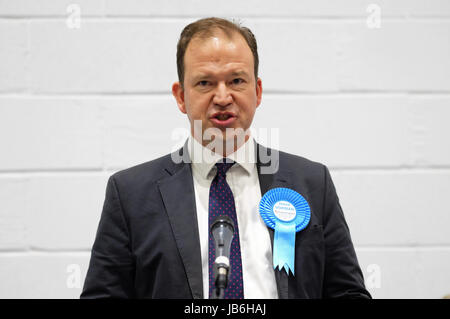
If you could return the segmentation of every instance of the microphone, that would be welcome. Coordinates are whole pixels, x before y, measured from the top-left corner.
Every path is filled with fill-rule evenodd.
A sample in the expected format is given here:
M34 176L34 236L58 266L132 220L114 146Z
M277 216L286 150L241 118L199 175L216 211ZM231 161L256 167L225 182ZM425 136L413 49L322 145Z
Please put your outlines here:
M214 262L215 281L215 285L213 293L213 299L223 299L224 291L227 288L230 265L229 259L231 243L234 235L234 223L230 217L226 216L218 216L211 225L211 232L213 236L215 244L215 254L216 258Z

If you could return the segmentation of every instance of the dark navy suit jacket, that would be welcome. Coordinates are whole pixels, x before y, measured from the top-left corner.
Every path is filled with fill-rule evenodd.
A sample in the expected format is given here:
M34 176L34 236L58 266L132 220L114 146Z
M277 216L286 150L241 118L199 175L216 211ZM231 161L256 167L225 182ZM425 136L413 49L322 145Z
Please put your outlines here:
M82 293L80 298L203 298L202 267L192 172L185 144L176 154L185 161L173 161L173 154L118 172L111 176L108 182L105 201L91 255L90 262ZM311 210L311 219L307 227L296 234L295 247L295 276L276 269L275 274L279 298L369 298L347 226L330 174L326 166L294 155L269 149L257 144L256 150L259 179L262 194L275 187L288 187L301 194L309 203ZM274 231L268 227L273 245Z

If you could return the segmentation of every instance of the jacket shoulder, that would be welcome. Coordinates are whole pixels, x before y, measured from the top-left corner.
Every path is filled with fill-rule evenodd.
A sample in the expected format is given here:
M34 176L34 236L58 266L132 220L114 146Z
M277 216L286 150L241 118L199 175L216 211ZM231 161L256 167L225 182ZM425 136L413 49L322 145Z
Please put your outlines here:
M292 180L301 183L311 190L317 190L321 189L324 190L325 182L328 173L328 168L323 164L319 162L314 161L304 157L281 151L279 151L279 161L280 169L284 171L291 176Z
M297 155L281 151L279 151L280 157L280 163L281 165L285 165L290 169L300 169L310 171L323 170L325 166L325 165L319 162L314 161L304 157Z
M136 165L119 171L115 173L111 176L111 179L114 179L118 184L125 185L128 187L138 187L143 184L154 183L163 178L169 175L165 170L172 161L170 153L166 155L153 160Z

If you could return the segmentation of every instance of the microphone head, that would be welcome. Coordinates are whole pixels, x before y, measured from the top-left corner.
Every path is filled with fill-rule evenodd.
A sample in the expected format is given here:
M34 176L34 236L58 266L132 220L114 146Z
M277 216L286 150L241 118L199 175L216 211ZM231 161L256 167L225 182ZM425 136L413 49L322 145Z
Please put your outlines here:
M234 223L230 217L226 216L218 216L211 225L211 232L213 236L215 244L215 254L216 258L220 256L224 256L229 258L230 252L231 243L233 239L234 235Z
M232 219L229 216L223 215L215 218L215 219L211 225L211 231L218 227L226 227L230 228L231 232L234 233L234 223Z

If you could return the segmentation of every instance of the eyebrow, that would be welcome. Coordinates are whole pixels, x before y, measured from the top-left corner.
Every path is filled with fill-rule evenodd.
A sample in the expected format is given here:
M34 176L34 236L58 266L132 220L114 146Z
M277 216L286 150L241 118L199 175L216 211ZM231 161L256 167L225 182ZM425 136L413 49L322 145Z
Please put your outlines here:
M207 79L213 77L213 75L211 74L204 73L200 73L194 76L194 80L196 81L200 79L206 78ZM242 70L243 71L233 71L231 74L231 76L249 76L247 72Z
M243 76L248 76L247 72L243 71L235 71L230 75L235 76L240 76L245 75Z

